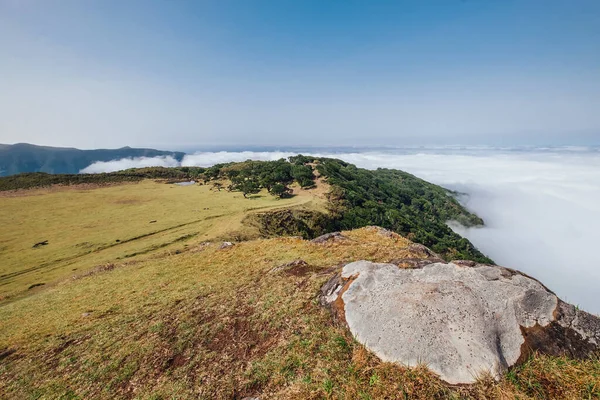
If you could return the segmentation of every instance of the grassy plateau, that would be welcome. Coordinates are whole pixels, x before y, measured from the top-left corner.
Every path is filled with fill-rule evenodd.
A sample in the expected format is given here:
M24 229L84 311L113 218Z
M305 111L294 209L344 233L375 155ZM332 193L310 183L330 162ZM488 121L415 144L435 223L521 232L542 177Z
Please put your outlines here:
M215 190L209 185L177 186L147 180L137 184L128 184L97 188L79 186L0 193L0 301L22 293L34 285L33 289L82 272L100 264L126 259L155 250L181 248L192 238L203 241L219 238L235 239L239 235L246 237L255 234L247 227L243 227L241 221L248 213L295 206L316 207L321 200L314 192L297 190L298 195L284 199L278 199L263 192L244 200L241 193ZM34 245L47 241L46 245Z

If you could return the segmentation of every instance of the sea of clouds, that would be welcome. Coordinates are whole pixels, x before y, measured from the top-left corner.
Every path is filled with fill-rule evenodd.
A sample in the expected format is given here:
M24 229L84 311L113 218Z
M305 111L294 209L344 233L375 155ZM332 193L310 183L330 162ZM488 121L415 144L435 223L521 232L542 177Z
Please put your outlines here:
M132 168L139 168L159 166L164 167L175 167L180 166L179 161L173 157L169 156L160 156L158 157L144 157L126 158L104 162L96 162L81 170L80 173L92 174L99 173L119 171Z
M388 149L377 151L346 152L316 151L311 154L339 158L365 168L373 169L381 167L402 169L426 180L467 194L460 199L468 208L483 218L486 224L483 228L467 228L451 225L453 229L473 242L476 246L499 264L518 269L537 278L563 299L594 313L600 313L600 298L597 293L600 282L600 259L596 250L600 243L600 151L596 148L562 148L499 149L487 148ZM171 157L125 159L93 164L81 171L89 173L106 172L135 167L150 166L208 166L221 162L253 160L274 160L296 154L291 152L226 152L203 152L185 156L181 163Z

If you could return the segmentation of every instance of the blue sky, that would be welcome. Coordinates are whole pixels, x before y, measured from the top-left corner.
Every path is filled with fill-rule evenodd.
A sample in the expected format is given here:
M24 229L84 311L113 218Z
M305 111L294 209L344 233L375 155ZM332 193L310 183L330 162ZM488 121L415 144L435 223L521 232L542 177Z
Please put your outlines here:
M0 143L29 142L51 145L89 147L147 146L178 148L211 145L405 145L483 144L498 145L535 144L600 144L600 0L553 1L468 0L418 1L150 1L0 0Z

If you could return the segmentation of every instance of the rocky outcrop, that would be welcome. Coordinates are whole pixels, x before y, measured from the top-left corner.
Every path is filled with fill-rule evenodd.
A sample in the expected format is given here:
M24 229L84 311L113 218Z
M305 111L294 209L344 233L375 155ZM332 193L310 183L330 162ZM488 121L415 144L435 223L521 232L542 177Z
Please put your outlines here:
M430 259L382 264L360 261L348 264L322 288L321 302L330 306L338 320L347 325L357 340L383 360L410 366L423 362L445 381L452 384L473 383L481 374L486 372L498 377L508 368L524 361L534 351L555 355L566 355L576 358L587 357L600 347L600 319L560 300L540 282L517 271L497 266L458 262L454 263L435 262L438 258L433 254L422 254Z

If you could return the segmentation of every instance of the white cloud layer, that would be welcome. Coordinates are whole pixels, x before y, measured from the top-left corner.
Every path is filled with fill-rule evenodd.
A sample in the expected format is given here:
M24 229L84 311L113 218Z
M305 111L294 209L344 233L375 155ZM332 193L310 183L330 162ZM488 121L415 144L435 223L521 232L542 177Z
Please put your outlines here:
M219 163L234 162L241 162L249 159L265 161L272 161L291 156L296 153L274 151L270 152L257 152L251 151L235 152L221 151L219 152L201 152L190 155L186 155L182 161L182 166L195 166L208 167Z
M80 173L96 173L111 172L134 168L138 168L158 166L165 167L175 167L180 165L176 159L170 156L160 156L158 157L144 157L126 158L104 162L96 162L81 170Z
M450 151L441 149L419 153L417 149L410 154L394 154L390 152L375 152L332 154L322 153L317 155L341 158L358 166L373 169L379 167L402 169L431 182L469 194L464 200L468 208L480 215L486 222L485 228L469 229L454 227L458 232L471 240L476 246L499 264L518 269L539 279L560 297L591 312L600 313L600 301L596 291L600 283L600 266L596 249L600 235L600 152L583 148L535 151L458 150ZM286 152L215 152L194 154L184 158L182 165L208 166L216 163L249 159L272 160L293 155ZM151 165L152 159L126 159L107 163L96 163L85 169L88 173ZM174 159L156 158L155 165L170 166L178 163Z

